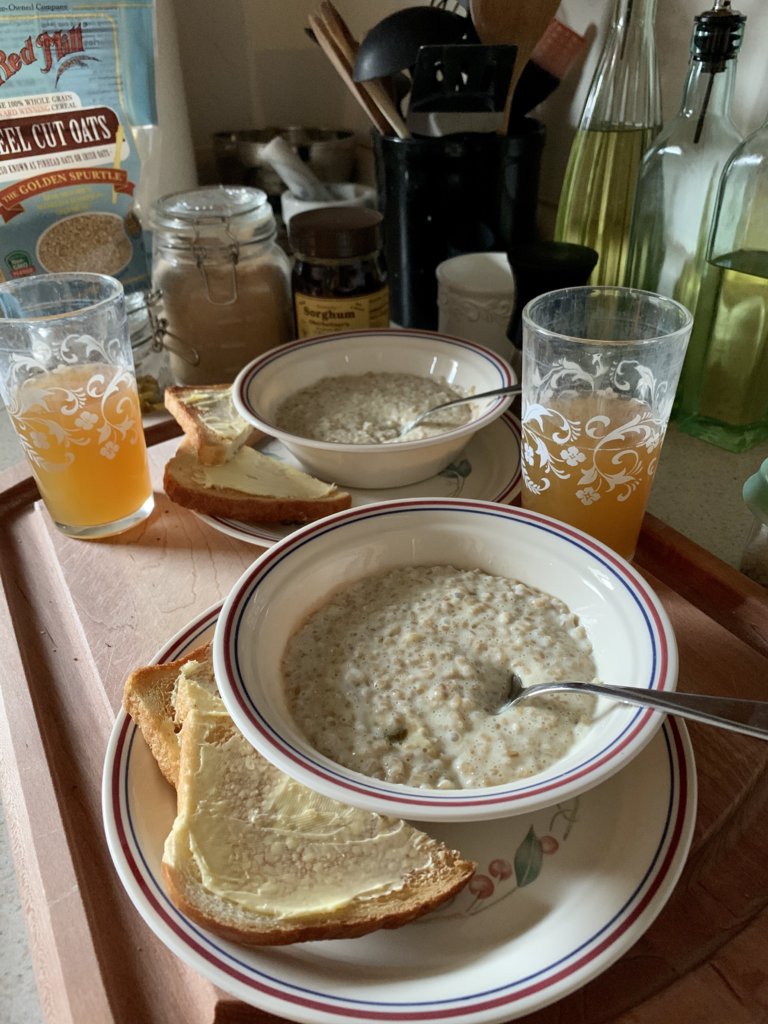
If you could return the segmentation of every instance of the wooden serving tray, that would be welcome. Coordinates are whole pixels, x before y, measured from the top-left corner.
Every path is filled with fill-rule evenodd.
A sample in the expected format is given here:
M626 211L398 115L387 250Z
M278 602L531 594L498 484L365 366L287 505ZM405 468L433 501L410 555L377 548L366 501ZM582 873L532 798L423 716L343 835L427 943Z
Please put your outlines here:
M132 906L112 866L102 830L100 792L103 758L126 675L199 613L224 595L261 549L218 533L167 500L161 489L162 466L170 451L167 445L151 450L158 507L148 522L125 536L101 543L74 542L57 532L39 503L35 485L22 466L0 475L0 778L44 1015L51 1024L176 1024L262 1024L279 1020L229 997L182 964L149 930ZM767 743L716 729L691 726L698 768L699 812L693 848L680 882L656 922L621 960L580 991L524 1019L528 1024L656 1024L663 1021L757 1024L768 1018L768 874L764 869L768 812ZM661 598L674 624L680 649L680 689L768 699L768 597L763 589L658 521L647 516L636 561ZM149 443L157 445L178 433L175 423L150 428Z

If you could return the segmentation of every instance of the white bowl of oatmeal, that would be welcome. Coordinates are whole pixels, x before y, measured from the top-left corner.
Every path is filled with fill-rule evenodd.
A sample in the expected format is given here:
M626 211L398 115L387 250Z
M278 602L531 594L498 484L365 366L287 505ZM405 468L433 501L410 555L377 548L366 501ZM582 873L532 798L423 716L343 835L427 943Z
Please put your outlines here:
M573 799L624 767L656 733L662 717L652 711L569 695L541 698L496 716L512 668L530 685L551 679L593 678L648 689L673 690L678 676L674 633L659 600L633 567L595 539L543 515L495 503L471 500L414 498L377 503L339 513L296 531L265 553L243 574L223 606L214 641L215 674L225 703L243 733L261 753L293 777L321 793L361 807L416 820L478 820L527 812Z
M359 488L391 488L415 483L438 474L458 457L474 434L502 414L513 399L503 396L457 406L429 420L401 440L397 436L401 427L423 410L454 398L476 394L516 383L514 371L499 355L475 343L430 332L393 329L332 334L294 341L266 353L241 370L232 388L237 411L249 422L282 442L311 474L338 485Z

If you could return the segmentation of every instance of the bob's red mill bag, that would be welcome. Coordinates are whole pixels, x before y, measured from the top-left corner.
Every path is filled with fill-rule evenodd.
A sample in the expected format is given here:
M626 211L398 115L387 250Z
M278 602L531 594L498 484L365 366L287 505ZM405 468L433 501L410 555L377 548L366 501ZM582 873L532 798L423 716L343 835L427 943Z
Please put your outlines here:
M130 291L148 287L150 270L138 203L142 175L147 175L157 125L154 72L153 1L123 3L76 0L46 4L0 2L0 281L45 272L88 271L114 275Z

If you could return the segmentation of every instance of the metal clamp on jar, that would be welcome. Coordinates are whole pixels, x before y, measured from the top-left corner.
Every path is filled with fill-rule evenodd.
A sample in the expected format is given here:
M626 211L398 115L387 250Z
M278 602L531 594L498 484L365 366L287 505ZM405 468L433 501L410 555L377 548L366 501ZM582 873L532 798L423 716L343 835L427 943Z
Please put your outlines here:
M163 393L166 386L171 383L168 365L168 354L164 348L162 331L157 328L157 317L154 311L158 299L154 292L136 291L125 294L125 307L135 373L142 410L149 410L163 407Z
M162 197L154 203L151 220L153 231L153 288L160 294L156 320L169 356L171 375L180 384L230 383L244 365L265 351L292 339L290 261L276 241L276 222L266 194L258 189L222 186L211 186Z

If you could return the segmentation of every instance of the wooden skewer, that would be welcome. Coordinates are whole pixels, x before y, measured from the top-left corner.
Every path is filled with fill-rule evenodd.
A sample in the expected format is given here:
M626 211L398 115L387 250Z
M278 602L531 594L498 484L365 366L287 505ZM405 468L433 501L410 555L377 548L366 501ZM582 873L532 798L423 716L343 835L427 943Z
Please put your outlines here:
M389 124L367 94L363 92L353 80L345 61L335 45L326 32L325 25L318 16L309 14L309 24L317 42L332 64L350 92L358 102L376 128L385 135L391 129Z
M320 15L341 49L349 65L351 74L353 74L360 44L353 34L332 0L321 0ZM392 124L396 126L402 138L409 134L401 115L395 97L385 81L380 78L356 83L362 88L372 92L374 100Z
M344 55L352 69L356 58L359 45L357 40L352 33L343 17L331 0L321 0L320 7L320 16L329 28L334 30L334 34L343 50Z
M404 121L396 109L394 103L382 83L377 80L372 80L365 83L360 83L370 96L373 101L388 120L397 136L402 139L410 137L410 133Z
M393 132L401 138L406 138L409 134L404 122L396 110L392 101L381 84L376 82L360 83L355 82L352 77L352 67L354 63L354 51L350 49L349 38L353 38L343 23L335 10L330 11L326 7L325 17L321 14L309 16L310 26L319 44L347 86L378 130L384 134Z
M321 0L320 12L329 31L340 47L349 65L351 75L352 74L359 46L358 42L332 0ZM356 84L367 91L372 100L388 120L396 134L401 138L408 138L410 133L390 92L379 78L362 82Z

